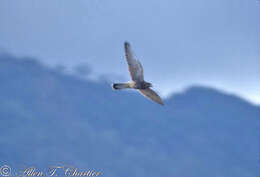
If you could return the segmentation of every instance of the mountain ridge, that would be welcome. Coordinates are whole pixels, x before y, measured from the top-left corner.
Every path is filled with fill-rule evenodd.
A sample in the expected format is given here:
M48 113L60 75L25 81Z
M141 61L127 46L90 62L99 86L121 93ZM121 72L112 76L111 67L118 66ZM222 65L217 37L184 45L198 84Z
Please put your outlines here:
M97 82L86 80L45 67L35 60L31 59L20 60L12 56L0 55L0 100L0 123L3 127L0 139L0 164L7 164L15 168L22 166L37 166L41 168L46 168L51 165L72 165L82 169L89 168L101 170L105 176L165 176L245 176L252 177L260 174L259 167L260 108L245 101L238 97L210 88L196 86L188 88L186 91L176 94L165 100L166 105L162 106L155 104L138 93L133 91L119 92L113 91L108 82Z

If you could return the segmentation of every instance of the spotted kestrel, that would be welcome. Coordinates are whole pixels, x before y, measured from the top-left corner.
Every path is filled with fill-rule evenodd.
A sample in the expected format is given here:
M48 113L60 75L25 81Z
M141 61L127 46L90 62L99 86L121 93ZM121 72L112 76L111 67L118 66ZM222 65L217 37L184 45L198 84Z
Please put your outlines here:
M125 42L124 45L126 58L128 65L128 69L130 73L131 79L132 80L126 83L116 83L112 84L113 89L117 90L129 88L134 89L138 89L142 95L143 94L146 97L162 105L164 105L163 101L162 100L158 94L150 88L153 85L150 83L145 81L144 79L143 68L139 60L135 57L130 45L128 42Z

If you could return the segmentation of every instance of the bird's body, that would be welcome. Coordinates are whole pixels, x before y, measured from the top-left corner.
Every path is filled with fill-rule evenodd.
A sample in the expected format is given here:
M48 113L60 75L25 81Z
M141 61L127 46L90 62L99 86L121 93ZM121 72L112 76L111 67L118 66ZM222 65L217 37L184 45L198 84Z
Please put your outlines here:
M126 57L128 65L128 67L131 77L132 80L130 82L124 83L115 83L112 85L113 89L117 89L116 90L131 88L132 89L137 89L145 96L162 105L163 105L163 103L161 99L157 93L151 89L152 85L151 83L145 81L144 78L143 72L143 68L139 60L137 60L132 51L129 43L127 42L124 43Z

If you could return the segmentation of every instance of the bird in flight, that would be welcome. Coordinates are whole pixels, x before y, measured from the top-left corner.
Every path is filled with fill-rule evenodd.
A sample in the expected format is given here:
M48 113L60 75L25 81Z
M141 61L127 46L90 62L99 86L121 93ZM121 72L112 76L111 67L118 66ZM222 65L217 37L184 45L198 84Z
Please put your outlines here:
M132 80L126 83L113 83L112 85L113 89L117 90L130 88L131 89L138 89L142 95L143 94L146 97L162 105L164 105L163 101L162 100L158 94L149 87L152 87L152 84L144 80L143 68L140 62L135 56L133 52L129 43L125 41L124 45L126 58L128 66L128 69L130 73L131 79Z

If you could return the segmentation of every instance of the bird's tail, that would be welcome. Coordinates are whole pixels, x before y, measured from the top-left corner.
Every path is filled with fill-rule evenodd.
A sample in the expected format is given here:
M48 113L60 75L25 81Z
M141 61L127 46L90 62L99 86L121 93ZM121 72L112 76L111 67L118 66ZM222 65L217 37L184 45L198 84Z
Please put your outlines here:
M127 83L113 83L112 86L112 88L116 90L121 89L130 88L129 84Z

